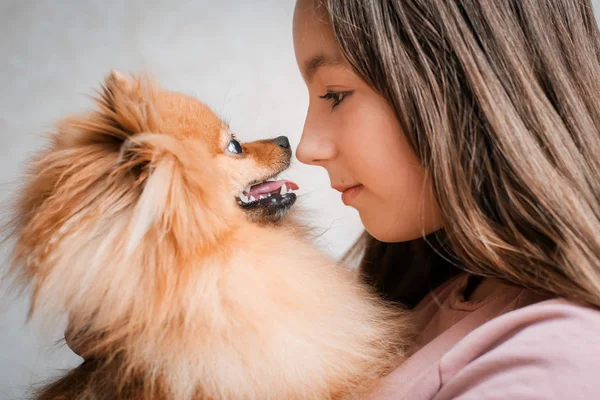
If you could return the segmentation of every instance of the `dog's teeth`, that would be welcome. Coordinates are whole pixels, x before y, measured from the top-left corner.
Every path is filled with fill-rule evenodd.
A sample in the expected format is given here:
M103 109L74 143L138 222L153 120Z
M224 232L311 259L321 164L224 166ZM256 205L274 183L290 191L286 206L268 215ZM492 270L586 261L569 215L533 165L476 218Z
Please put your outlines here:
M240 195L239 196L241 201L245 203L249 203L247 202L249 201L247 197L244 193L240 193Z
M287 192L287 188L285 184L284 183L281 187L280 192L281 195L285 195Z
M250 202L253 202L257 200L251 195L249 199Z
M261 194L260 196L259 194L259 200L261 200L265 198L266 198L266 196Z
M268 192L267 197L271 197L271 193L269 193Z

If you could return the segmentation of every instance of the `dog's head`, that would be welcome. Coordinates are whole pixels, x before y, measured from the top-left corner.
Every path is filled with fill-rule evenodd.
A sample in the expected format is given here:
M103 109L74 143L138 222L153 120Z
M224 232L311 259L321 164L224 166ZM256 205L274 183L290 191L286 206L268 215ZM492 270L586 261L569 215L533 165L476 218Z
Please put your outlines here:
M90 123L86 128L86 116L82 122L82 132L73 132L90 138L105 139L115 151L118 145L118 159L115 170L134 174L141 189L151 181L152 173L157 170L161 160L170 159L180 167L181 176L195 175L194 183L199 191L212 197L216 194L223 197L217 204L203 203L217 214L226 213L234 204L252 221L261 223L276 222L284 217L296 200L294 192L299 187L293 182L276 179L278 174L289 167L292 153L287 137L243 143L231 132L228 125L207 106L194 98L177 93L161 90L147 78L130 79L115 70L106 80L100 102L101 113L94 116L111 126L98 129Z
M180 269L198 259L198 252L207 252L209 247L221 249L228 244L227 236L240 224L274 224L284 217L296 199L294 182L273 179L290 165L291 147L285 137L248 143L239 142L224 122L204 104L194 98L160 89L151 79L143 77L127 77L114 70L106 79L97 99L97 109L90 113L69 118L59 123L57 131L52 135L50 146L33 160L15 205L13 227L16 244L13 263L23 281L34 285L34 300L44 287L55 291L64 284L81 291L59 301L71 302L74 297L80 297L82 304L94 304L89 296L106 299L106 290L134 290L146 272L129 265L159 265L152 282L159 282ZM127 306L118 302L119 295L115 293L111 314L119 315L118 308ZM107 282L107 289L86 281L91 276ZM157 283L153 290L173 290L167 284Z

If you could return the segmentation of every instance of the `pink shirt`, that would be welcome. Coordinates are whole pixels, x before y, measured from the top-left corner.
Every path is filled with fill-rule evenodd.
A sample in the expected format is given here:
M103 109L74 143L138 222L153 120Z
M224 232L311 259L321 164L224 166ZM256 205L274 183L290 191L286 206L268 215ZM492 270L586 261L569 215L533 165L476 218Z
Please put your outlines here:
M420 400L431 399L439 400L454 399L468 400L495 399L600 399L600 311L580 306L562 299L545 299L526 290L500 283L494 283L489 294L480 302L465 301L462 294L469 276L463 275L447 283L425 298L415 309L420 321L421 333L407 361L381 381L367 400L400 399Z

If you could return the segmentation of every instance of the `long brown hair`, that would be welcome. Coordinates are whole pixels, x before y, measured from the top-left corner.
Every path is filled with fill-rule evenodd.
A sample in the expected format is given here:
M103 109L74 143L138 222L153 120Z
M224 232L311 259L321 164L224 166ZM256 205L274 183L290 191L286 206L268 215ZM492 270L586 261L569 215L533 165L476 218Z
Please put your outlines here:
M323 0L336 41L354 71L391 103L405 133L427 170L446 225L437 243L446 243L446 256L428 245L427 237L406 244L385 244L367 236L361 269L366 278L386 296L413 305L423 294L425 278L439 283L459 269L481 276L495 277L526 288L600 307L600 102L600 35L589 0L532 0L528 1L448 0ZM399 286L422 288L412 293L399 293Z

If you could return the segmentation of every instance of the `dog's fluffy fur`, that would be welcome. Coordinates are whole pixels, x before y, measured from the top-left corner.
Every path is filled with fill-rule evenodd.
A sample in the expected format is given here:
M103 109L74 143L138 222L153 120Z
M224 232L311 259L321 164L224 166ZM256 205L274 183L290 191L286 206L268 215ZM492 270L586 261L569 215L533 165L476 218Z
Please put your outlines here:
M359 397L380 377L400 362L409 332L406 314L380 301L351 271L336 264L312 246L302 227L290 216L264 217L259 210L244 210L234 198L248 184L269 178L288 167L291 153L269 139L243 144L243 155L230 155L225 150L232 136L228 128L208 107L191 97L162 90L149 78L127 77L115 71L107 77L97 99L98 110L60 122L49 147L33 160L14 209L13 234L15 241L11 274L21 286L31 286L31 312L46 315L68 315L72 346L88 361L40 392L40 399L335 399Z

